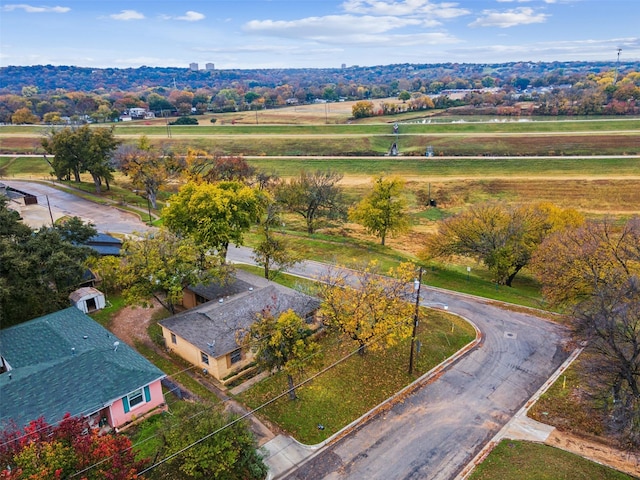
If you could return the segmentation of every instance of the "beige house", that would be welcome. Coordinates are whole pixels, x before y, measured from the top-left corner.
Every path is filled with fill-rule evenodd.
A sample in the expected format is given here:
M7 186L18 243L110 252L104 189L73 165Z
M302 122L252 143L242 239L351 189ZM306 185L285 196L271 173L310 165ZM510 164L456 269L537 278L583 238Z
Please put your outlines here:
M254 359L251 351L240 348L238 335L250 327L260 312L268 311L275 316L290 309L294 310L298 315L310 322L320 303L318 299L242 271L236 271L236 280L226 286L214 285L206 287L191 287L185 296L185 307L190 301L186 298L193 294L192 298L197 306L159 322L167 348L224 383L233 379L234 373L244 369Z

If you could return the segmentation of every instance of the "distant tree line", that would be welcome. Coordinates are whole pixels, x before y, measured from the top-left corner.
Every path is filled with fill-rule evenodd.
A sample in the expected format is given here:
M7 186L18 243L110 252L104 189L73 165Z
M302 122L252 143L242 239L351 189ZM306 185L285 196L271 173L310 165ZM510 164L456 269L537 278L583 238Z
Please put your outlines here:
M77 67L4 67L0 69L5 85L0 91L0 122L12 124L106 122L114 120L130 108L142 108L160 115L183 115L271 108L312 102L317 99L336 102L340 99L364 101L378 98L399 97L404 103L383 105L377 114L391 114L409 110L466 106L475 113L482 109L491 114L509 115L520 114L558 115L637 114L640 95L640 65L554 63L550 64L518 64L493 65L482 69L477 65L402 65L360 68L333 69L249 70L210 72L185 72L180 69L84 69ZM447 93L453 90L469 90L464 99L452 104ZM526 109L517 104L523 101L532 102ZM47 84L52 79L58 79L54 86ZM173 78L181 78L179 83L173 84Z

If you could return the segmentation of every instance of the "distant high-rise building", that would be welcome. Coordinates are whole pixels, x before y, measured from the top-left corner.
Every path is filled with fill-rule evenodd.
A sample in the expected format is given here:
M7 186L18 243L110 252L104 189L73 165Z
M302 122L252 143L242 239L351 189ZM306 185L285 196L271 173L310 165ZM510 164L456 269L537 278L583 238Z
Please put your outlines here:
M342 69L345 69L346 68L346 64L344 62L341 66Z
M198 71L199 69L198 63L190 63L189 65L189 69L192 71Z
M215 69L214 63L206 63L205 66L205 70L208 71L214 71Z

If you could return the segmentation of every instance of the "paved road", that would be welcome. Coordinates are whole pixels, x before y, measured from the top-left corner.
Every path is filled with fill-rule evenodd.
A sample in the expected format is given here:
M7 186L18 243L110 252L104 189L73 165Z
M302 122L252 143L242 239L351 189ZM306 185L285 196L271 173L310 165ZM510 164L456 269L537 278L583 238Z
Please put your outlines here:
M568 355L561 346L565 333L561 327L527 315L510 312L475 300L440 292L430 291L427 300L449 304L449 311L471 318L484 334L484 342L443 374L438 380L420 389L382 416L375 418L356 432L324 450L289 476L290 480L365 478L370 479L454 479L482 448L536 391Z
M437 380L416 391L404 401L336 443L324 449L288 476L290 480L361 478L393 480L398 479L453 479L486 443L518 410L544 382L568 355L561 347L566 334L563 328L535 317L498 308L480 300L448 292L424 288L422 302L447 304L450 311L471 319L484 334L484 342L449 369ZM96 204L45 186L9 180L10 185L30 191L38 195L47 195L54 211L70 215L77 215L96 224L101 231L129 233L149 228L134 216L110 207ZM320 276L328 267L316 262L305 262L290 271L305 276ZM230 261L251 263L251 251L245 248L229 248Z
M536 317L499 308L476 298L425 288L421 303L447 304L450 312L461 315L470 320L482 331L484 337L481 345L460 360L436 381L420 389L382 416L376 418L332 446L327 447L288 476L289 480L342 479L454 479L477 453L516 413L569 355L562 347L567 333L564 328ZM319 277L328 267L316 262L304 262L291 270L295 275ZM229 260L251 263L251 253L245 248L230 248Z
M56 220L63 216L79 216L83 221L93 223L99 232L128 234L145 231L149 228L138 216L107 205L103 205L89 201L74 195L40 183L16 180L2 180L2 183L12 187L38 196L38 205L28 206L19 206L18 210L26 223L35 228L51 224L51 216ZM50 216L47 204L47 198L51 208ZM14 201L12 208L17 206Z

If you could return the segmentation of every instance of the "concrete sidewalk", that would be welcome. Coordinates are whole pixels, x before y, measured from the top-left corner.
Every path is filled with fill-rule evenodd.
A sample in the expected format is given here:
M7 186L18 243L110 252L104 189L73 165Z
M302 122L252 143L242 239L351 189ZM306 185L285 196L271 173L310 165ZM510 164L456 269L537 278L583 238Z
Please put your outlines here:
M278 435L262 446L265 454L265 462L269 468L268 479L275 479L279 478L305 461L312 455L320 450L320 447L302 445L291 437L284 435Z

